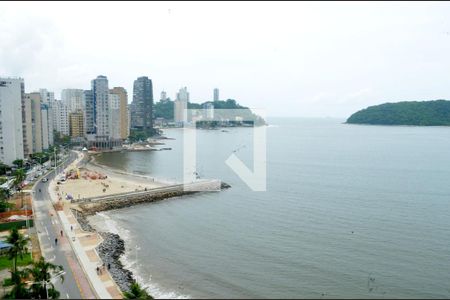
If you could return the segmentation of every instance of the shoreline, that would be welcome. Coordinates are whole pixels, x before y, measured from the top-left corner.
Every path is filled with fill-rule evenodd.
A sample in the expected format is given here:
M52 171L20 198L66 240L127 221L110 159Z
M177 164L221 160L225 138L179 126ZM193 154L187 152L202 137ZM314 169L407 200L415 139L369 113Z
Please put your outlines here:
M98 230L91 225L86 215L82 212L78 211L74 215L82 230L89 232L97 233L104 239L96 248L101 260L107 265L109 263L111 267L109 272L115 282L123 292L129 291L132 283L136 281L136 278L131 270L126 269L120 259L125 253L125 241L117 234ZM72 213L76 210L72 208Z
M99 234L103 240L99 245L95 248L102 262L111 266L109 272L112 278L122 292L129 291L130 287L133 282L138 282L144 288L148 285L144 282L140 282L139 276L132 271L126 268L121 259L126 256L126 244L123 238L119 234L101 230L88 219L97 215L101 212L119 209L136 205L144 204L176 197L180 197L197 193L197 191L182 191L170 191L160 192L153 195L143 195L126 199L119 199L80 203L74 203L71 208L72 213L82 230ZM106 166L97 162L94 157L99 154L81 153L84 157L80 166L88 170L93 170L103 172L109 176L118 178L127 181L132 181L136 183L142 183L149 180L155 182L155 178L148 176L129 173ZM221 181L221 189L226 189L231 186ZM156 181L163 186L168 186L171 184L166 182ZM147 287L147 293L152 297L150 293Z

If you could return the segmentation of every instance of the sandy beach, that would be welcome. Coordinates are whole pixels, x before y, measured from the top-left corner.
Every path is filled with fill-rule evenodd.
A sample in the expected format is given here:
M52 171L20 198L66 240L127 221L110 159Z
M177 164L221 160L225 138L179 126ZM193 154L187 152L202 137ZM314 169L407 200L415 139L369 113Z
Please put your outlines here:
M132 174L120 173L89 162L79 167L76 166L82 159L82 155L80 158L75 161L66 170L73 170L81 176L77 179L67 179L59 184L54 183L54 187L59 195L60 196L66 198L68 195L76 199L109 195L116 194L153 189L167 185L165 184L167 183L157 182L152 178L143 176L136 176ZM90 174L98 174L105 175L106 179L93 179L89 178Z

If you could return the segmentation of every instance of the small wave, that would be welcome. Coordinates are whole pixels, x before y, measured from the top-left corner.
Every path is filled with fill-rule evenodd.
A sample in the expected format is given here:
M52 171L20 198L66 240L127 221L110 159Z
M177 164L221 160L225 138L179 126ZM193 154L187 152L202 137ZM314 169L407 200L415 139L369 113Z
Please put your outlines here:
M146 274L141 269L137 263L136 265L136 254L135 249L130 245L135 245L134 241L133 241L129 231L120 226L117 221L113 220L107 213L99 212L95 214L102 218L106 228L109 232L117 234L124 240L126 250L124 254L120 257L120 261L121 261L124 267L132 272L134 277L139 284L146 288L150 295L151 295L155 298L168 299L189 299L190 297L186 295L182 295L172 291L166 291L160 288L158 284L151 281L151 274ZM148 275L148 281L144 278Z

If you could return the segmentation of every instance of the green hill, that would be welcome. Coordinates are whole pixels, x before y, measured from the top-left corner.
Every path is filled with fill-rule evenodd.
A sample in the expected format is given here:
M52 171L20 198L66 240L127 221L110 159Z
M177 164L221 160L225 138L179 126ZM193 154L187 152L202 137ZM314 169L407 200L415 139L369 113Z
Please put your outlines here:
M346 123L353 124L391 125L405 125L428 126L450 126L450 101L444 100L434 100L432 101L415 101L392 103L387 103L366 108L355 113L348 118Z

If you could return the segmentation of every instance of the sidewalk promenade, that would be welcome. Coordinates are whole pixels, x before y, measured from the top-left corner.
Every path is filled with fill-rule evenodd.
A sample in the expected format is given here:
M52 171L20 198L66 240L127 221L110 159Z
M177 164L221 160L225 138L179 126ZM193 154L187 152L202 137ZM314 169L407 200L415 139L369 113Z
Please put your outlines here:
M100 299L122 299L123 297L119 288L112 278L108 271L105 269L101 271L101 274L97 274L97 267L102 268L102 262L95 248L103 241L99 234L92 232L86 232L82 230L76 219L73 215L70 209L70 203L62 199L63 205L63 210L57 211L59 217L66 237L70 244L91 285ZM55 190L56 185L55 181L52 181L49 186L49 193L54 204L59 200ZM75 161L66 168L66 170L73 168L82 160L82 154L80 153Z

